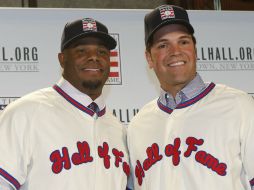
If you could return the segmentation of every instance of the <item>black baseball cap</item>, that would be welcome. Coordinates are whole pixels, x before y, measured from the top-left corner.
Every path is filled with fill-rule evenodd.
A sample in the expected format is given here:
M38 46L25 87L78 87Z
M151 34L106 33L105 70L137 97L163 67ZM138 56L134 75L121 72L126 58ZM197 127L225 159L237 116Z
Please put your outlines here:
M181 24L185 26L192 35L194 32L194 30L191 24L190 25L188 14L186 10L180 7L172 5L161 5L149 13L147 13L144 19L145 29L145 41L146 47L151 39L154 33L163 26L170 24Z
M108 29L105 25L98 21L91 18L85 18L77 20L67 23L64 28L62 35L61 42L61 52L73 42L81 38L91 36L101 39L105 44L106 47L110 50L114 49L116 46L116 41L113 37L109 35L108 30Z

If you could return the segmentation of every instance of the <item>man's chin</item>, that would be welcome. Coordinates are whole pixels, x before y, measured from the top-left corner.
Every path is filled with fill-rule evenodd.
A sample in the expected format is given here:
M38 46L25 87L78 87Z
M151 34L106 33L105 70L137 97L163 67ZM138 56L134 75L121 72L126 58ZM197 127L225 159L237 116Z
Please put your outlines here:
M94 90L95 90L102 87L103 83L102 85L102 81L98 80L91 80L87 81L83 81L82 83L82 86L87 89Z

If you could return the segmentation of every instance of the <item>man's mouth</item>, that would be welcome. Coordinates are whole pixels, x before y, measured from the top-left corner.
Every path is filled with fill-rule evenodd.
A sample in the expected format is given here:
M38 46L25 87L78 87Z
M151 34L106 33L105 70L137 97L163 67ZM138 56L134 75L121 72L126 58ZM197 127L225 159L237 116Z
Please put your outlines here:
M178 61L180 62L176 62L174 63L168 64L168 66L172 67L184 65L186 63L183 61Z
M81 69L87 71L99 72L101 70L99 69L91 69L85 68L87 69Z

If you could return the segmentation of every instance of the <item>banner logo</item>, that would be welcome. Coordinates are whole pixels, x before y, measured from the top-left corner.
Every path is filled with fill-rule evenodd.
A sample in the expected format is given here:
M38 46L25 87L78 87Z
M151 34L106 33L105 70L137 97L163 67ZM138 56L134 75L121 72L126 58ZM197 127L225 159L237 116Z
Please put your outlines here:
M209 46L207 47L198 47L197 50L198 59L197 66L197 70L200 71L245 71L254 70L254 48L250 46L242 47L244 46L238 47L215 47Z
M1 47L0 48L0 72L39 72L38 50L38 48L36 47L7 47L3 46Z
M122 83L121 66L120 51L119 34L109 34L117 41L117 45L115 49L111 50L110 55L110 70L109 77L106 83L108 85L121 85Z
M20 97L0 97L0 111L1 111L9 104L19 98Z
M113 109L112 111L113 115L115 115L119 120L122 124L127 125L128 125L131 120L139 111L139 109L135 108L128 108L126 109L120 108L118 109Z

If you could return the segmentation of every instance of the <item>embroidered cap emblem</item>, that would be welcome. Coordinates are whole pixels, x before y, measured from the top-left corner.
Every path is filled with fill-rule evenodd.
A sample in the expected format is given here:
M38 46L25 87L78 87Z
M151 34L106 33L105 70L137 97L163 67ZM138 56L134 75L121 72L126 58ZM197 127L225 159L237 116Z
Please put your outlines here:
M165 5L167 6L162 6L159 8L160 10L161 19L163 20L173 18L175 18L175 14L174 10L172 6L169 6Z
M97 27L96 22L94 19L88 18L86 18L82 20L83 27L83 31L92 31L90 30L94 31L97 31Z

